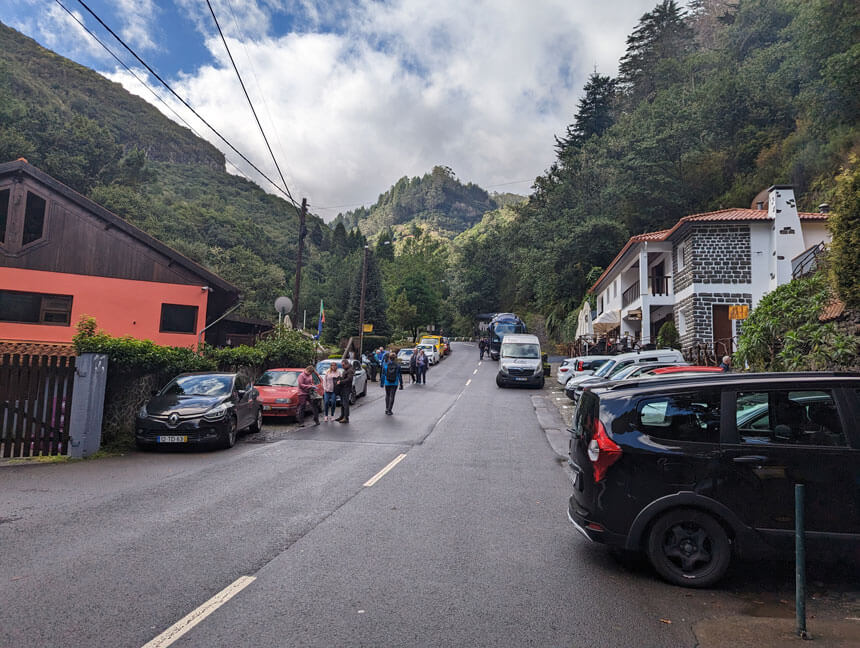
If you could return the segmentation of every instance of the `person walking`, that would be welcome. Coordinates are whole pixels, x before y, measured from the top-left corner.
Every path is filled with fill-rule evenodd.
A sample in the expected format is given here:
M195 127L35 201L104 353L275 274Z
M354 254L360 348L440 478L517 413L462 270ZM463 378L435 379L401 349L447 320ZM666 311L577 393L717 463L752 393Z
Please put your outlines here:
M340 416L336 421L340 423L349 423L350 398L353 386L353 379L355 374L355 370L351 362L347 359L342 360L342 372L336 384L337 390L341 399L341 412Z
M329 364L327 371L322 375L322 381L324 392L324 422L333 421L336 408L336 400L337 396L336 389L336 384L337 380L340 376L340 372L336 363L333 362Z
M403 383L402 374L396 354L392 351L388 356L383 365L380 377L380 384L385 388L385 415L393 415L393 406L397 390L403 388Z
M482 338L480 338L479 343L480 359L483 360L484 355L486 351L486 347L485 340L482 336Z
M417 358L418 352L414 350L410 356L409 365L410 374L411 378L411 384L415 384L417 381Z
M426 384L426 376L429 362L427 357L422 348L418 352L418 358L416 359L417 381L420 384Z
M319 425L319 412L317 402L317 398L312 397L311 390L316 391L316 385L313 379L314 366L310 365L299 375L298 381L299 395L299 401L297 409L297 422L301 425L304 420L304 412L306 405L310 404L313 414L315 425Z

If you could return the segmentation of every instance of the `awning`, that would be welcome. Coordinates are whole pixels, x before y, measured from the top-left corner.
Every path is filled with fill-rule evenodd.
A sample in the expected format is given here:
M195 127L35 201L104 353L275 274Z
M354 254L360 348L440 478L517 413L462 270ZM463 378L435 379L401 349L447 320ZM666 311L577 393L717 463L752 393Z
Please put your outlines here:
M609 310L599 315L593 322L593 329L596 334L603 334L613 330L619 327L621 322L620 314L620 310Z

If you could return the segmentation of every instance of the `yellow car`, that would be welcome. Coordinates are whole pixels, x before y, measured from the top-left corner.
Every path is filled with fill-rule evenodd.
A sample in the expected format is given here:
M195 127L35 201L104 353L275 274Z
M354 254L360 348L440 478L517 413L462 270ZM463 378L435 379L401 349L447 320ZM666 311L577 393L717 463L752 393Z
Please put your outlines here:
M444 347L441 336L427 335L423 335L419 341L419 344L432 344L436 349L438 353L440 359L444 356Z

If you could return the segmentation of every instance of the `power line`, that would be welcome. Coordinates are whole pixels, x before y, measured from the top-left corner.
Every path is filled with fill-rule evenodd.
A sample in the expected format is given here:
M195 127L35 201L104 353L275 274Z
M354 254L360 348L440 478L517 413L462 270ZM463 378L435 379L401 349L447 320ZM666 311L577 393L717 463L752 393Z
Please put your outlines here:
M261 124L236 64L231 53L225 37L216 16L213 8L209 0L206 0L208 6L231 63L233 67L256 122L283 184L287 194L293 202L295 202L289 190L288 186Z
M187 121L168 103L145 81L130 67L121 59L72 12L59 0L54 1L94 40L131 75L161 103L183 124L196 136L202 139L203 138L188 121ZM237 166L225 156L225 162L233 168L237 173L250 181L250 178Z
M285 191L234 146L216 129L206 120L183 98L150 66L128 45L82 0L77 1L105 29L142 65L174 96L184 105L223 142L280 192L286 196L295 207L299 206L289 193Z

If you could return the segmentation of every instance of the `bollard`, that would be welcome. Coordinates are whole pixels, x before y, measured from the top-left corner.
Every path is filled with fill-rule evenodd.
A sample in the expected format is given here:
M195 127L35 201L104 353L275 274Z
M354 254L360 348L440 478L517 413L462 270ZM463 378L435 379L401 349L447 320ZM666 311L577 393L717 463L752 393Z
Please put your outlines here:
M803 639L811 639L806 628L806 585L805 562L805 516L804 512L805 486L801 484L795 484L795 533L796 555L795 567L796 583L796 634Z

